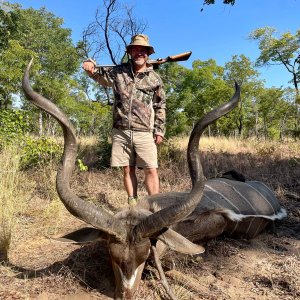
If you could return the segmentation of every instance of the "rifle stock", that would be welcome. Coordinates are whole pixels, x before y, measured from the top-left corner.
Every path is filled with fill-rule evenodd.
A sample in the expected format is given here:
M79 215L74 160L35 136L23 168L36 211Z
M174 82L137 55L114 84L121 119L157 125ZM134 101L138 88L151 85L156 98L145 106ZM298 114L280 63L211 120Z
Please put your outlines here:
M163 64L167 62L173 62L184 61L188 60L192 53L191 51L187 52L186 52L164 58L160 58L153 60L148 60L148 63L153 65L153 68L156 69L160 66L159 65ZM96 65L95 68L98 69L102 67L112 67L116 65Z
M177 55L169 56L163 59L161 58L154 60L150 60L147 62L153 65L159 65L167 62L171 62L184 61L188 60L191 55L192 52L191 51L187 52L178 54Z

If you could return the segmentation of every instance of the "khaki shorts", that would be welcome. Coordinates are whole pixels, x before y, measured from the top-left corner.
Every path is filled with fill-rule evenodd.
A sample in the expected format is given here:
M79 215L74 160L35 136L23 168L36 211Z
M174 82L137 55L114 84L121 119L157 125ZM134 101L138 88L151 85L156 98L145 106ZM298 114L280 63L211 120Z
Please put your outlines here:
M111 165L112 167L129 166L136 166L140 168L158 168L157 157L157 148L153 136L153 132L146 132L127 130L113 128L112 133L112 146Z

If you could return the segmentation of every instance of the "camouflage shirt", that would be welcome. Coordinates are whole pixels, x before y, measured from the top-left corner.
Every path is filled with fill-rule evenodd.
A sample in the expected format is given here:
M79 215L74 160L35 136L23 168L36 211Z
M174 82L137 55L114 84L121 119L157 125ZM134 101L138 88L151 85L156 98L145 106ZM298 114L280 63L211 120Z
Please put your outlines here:
M144 72L134 74L131 62L111 67L104 67L100 68L99 72L94 75L93 79L104 86L112 87L114 94L113 119L113 127L115 128L130 129L144 131L154 131L155 134L163 136L165 132L165 118L166 103L165 94L162 81L159 75L154 71L152 67L148 67Z

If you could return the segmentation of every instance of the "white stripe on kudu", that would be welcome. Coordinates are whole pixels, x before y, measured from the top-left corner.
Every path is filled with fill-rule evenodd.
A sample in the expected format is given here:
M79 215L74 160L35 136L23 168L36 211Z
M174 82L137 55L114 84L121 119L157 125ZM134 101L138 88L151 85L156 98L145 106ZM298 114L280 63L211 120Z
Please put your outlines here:
M233 189L240 197L246 201L253 210L255 212L257 212L256 208L255 208L247 198L236 189L234 185L235 181L231 181L230 184L227 182L219 180L215 180L217 181L232 188L233 188Z
M226 197L220 192L216 190L207 184L205 184L205 188L206 187L215 193L219 195L229 203L230 203L231 206L235 207L237 211L240 211L238 207L232 203L232 201Z
M264 183L257 181L248 181L250 182L245 182L249 187L253 189L260 194L263 199L269 204L272 209L275 215L275 211L274 207L270 201L262 194L260 190L251 185L251 183L255 184L259 184L265 188L268 193L269 194L273 194L273 193Z

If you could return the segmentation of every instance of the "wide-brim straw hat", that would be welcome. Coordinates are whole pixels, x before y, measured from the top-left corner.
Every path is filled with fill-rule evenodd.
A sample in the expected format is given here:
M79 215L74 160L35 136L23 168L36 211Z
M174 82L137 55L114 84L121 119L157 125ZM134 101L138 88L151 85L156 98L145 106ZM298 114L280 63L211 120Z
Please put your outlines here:
M138 35L134 35L131 39L131 43L126 47L127 53L131 47L134 46L140 46L147 47L148 49L148 55L155 53L154 49L149 43L149 39L147 35L141 34L136 34Z

